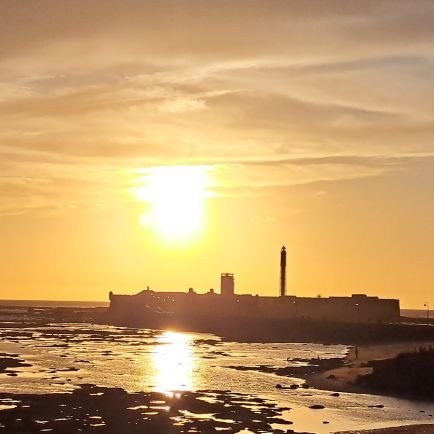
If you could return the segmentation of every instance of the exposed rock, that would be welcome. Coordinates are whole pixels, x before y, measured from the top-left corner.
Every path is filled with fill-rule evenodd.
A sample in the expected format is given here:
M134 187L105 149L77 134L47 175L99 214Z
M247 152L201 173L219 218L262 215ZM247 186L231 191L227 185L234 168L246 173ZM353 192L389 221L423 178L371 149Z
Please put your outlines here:
M179 432L214 432L221 428L234 432L245 430L252 432L273 432L271 423L292 424L281 418L282 411L273 403L256 399L255 411L247 405L253 400L251 396L238 393L215 391L191 392L179 392L173 398L158 392L138 393L129 393L119 388L107 388L90 385L84 385L70 393L58 393L42 395L36 394L14 394L0 393L0 401L14 400L16 407L5 409L0 412L0 426L6 433L25 433L46 431L60 433L86 432L135 434L145 432L169 434ZM210 402L202 398L212 395L216 402ZM213 414L214 418L206 417L205 414ZM284 432L279 429L274 432Z
M373 391L391 395L407 397L415 399L423 399L434 400L434 349L425 349L421 348L418 352L408 353L402 353L393 359L381 360L374 360L368 363L372 368L372 372L366 375L359 376L357 379L357 384L363 387L367 387Z

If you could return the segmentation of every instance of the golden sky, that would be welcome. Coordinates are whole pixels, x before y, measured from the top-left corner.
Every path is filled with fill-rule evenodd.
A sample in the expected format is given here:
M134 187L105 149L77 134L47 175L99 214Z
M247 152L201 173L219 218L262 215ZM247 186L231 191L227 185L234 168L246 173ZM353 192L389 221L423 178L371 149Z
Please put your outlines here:
M105 300L109 291L133 293L148 285L158 290L218 289L220 272L234 272L238 292L278 295L279 251L284 242L288 251L288 293L301 296L346 295L357 292L401 299L404 307L423 308L434 292L434 2L429 0L245 1L45 0L30 1L2 0L0 10L0 298Z

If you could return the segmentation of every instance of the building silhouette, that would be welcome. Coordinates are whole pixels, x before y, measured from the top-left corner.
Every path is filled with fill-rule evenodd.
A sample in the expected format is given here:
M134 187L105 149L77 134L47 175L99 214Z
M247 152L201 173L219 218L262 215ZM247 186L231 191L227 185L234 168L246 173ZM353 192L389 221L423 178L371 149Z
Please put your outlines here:
M355 323L378 322L394 322L400 320L400 310L399 299L382 299L364 294L354 294L349 297L300 297L286 294L286 248L282 246L280 260L280 291L279 296L255 296L247 294L235 294L234 275L230 273L221 273L221 291L219 295L212 290L206 293L200 294L191 289L187 292L162 292L154 291L148 288L134 295L117 295L110 291L110 313L114 319L132 315L136 317L144 317L166 314L171 316L181 323L191 317L204 317L206 321L214 323L223 321L227 319L249 319L254 321L258 319L268 321L297 319Z

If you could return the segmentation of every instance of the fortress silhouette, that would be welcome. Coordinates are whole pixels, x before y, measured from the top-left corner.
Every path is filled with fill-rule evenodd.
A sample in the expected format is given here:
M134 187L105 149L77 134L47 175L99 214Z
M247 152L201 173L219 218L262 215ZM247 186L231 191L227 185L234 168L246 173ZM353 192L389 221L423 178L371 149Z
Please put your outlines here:
M110 315L112 319L132 318L155 321L164 317L175 319L179 323L186 322L198 317L211 322L237 319L254 320L292 320L297 319L355 323L400 322L400 305L398 299L382 299L364 294L353 294L349 297L299 297L286 294L286 248L282 247L280 259L280 289L278 297L240 294L235 294L234 275L230 273L221 273L221 290L219 295L213 289L204 294L198 294L192 288L187 292L158 292L148 288L134 295L117 295L110 291Z

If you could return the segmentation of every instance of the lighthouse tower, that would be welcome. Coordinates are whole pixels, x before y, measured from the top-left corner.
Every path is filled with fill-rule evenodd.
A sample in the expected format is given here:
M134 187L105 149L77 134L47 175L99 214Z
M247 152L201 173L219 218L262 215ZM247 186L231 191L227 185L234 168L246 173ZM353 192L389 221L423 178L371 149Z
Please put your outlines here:
M284 245L281 250L280 261L280 296L285 298L286 294L286 249Z

